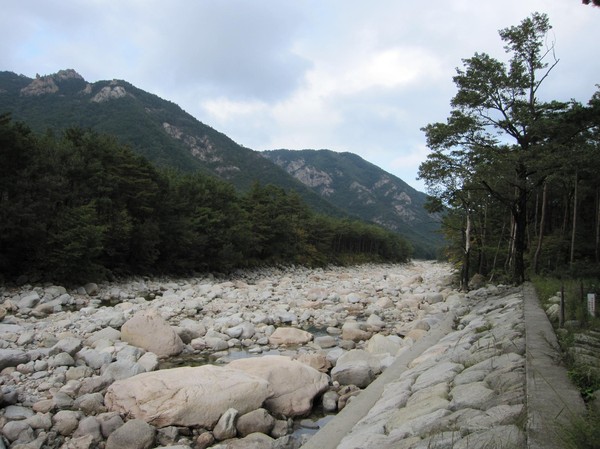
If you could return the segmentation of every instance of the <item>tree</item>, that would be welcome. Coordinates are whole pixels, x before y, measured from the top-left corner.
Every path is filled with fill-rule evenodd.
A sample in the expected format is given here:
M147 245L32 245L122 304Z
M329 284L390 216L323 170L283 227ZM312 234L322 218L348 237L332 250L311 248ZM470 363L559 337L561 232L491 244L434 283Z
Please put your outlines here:
M510 167L511 173L502 172L504 179L498 183L498 173L491 172L472 177L476 183L509 209L512 216L511 270L513 281L520 284L525 278L525 268L524 255L527 243L527 202L531 189L532 176L538 171L537 163L544 148L544 140L539 130L551 108L539 100L539 89L558 62L554 54L553 43L547 42L547 35L551 27L545 14L534 13L519 25L500 30L499 35L505 43L505 51L511 56L506 64L484 53L476 53L473 57L463 60L463 67L453 79L459 91L451 101L452 110L447 122L430 124L423 128L426 134L428 146L433 152L428 158L429 163L443 155L459 164L459 157L472 161L473 168L494 166L499 164ZM426 162L421 168L424 175L429 169Z

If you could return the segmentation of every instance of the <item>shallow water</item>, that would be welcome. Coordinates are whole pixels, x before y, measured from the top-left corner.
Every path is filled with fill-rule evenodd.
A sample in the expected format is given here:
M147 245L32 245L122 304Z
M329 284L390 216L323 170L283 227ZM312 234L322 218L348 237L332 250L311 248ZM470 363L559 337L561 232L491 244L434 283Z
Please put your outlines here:
M282 355L281 351L274 349L267 349L258 354L250 352L248 348L242 348L236 347L228 350L213 352L204 352L187 354L183 354L160 361L158 370L188 366L200 366L209 364L218 365L225 365L234 360L253 357L260 357L266 355Z
M252 351L252 348L245 348L235 347L225 350L216 352L204 351L196 353L181 354L177 356L171 357L160 362L158 369L165 369L188 366L200 366L209 364L220 365L225 365L234 360L269 355L284 355L293 356L297 354L298 350L302 346L288 346L284 348L275 349L271 349L266 346L262 348L262 352L256 353ZM304 330L311 333L316 337L327 335L326 329L311 327Z

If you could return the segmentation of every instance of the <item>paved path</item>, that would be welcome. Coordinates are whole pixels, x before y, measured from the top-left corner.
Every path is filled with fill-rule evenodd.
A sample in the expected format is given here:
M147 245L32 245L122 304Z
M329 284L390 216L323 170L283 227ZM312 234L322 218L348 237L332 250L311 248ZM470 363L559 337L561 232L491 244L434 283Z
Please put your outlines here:
M447 318L404 354L373 383L305 444L301 449L389 449L476 448L485 447L519 447L553 449L562 447L559 434L560 424L583 412L584 408L580 395L568 380L565 368L561 365L554 331L539 303L531 284L525 284L522 288L497 291L480 292L463 298L452 306Z
M528 420L528 448L535 449L558 449L563 447L560 442L560 433L561 425L568 424L573 417L584 413L584 404L580 394L569 380L565 369L560 363L559 348L554 330L545 313L540 306L533 286L528 283L523 287L525 311L527 360L527 398Z

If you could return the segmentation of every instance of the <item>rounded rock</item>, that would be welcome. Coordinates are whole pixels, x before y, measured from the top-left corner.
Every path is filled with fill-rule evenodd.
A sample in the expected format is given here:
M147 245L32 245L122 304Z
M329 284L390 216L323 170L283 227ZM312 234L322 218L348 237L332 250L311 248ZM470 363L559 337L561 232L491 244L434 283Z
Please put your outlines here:
M155 429L144 421L139 419L134 419L127 422L122 426L114 431L107 439L105 449L150 449L153 445L155 434Z

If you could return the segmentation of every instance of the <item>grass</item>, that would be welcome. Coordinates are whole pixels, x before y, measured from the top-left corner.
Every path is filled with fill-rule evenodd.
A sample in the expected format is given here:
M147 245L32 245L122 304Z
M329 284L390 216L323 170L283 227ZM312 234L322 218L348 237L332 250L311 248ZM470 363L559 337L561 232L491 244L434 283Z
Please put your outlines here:
M586 416L572 420L569 425L563 428L561 434L565 449L596 449L600 448L600 415L590 411Z

